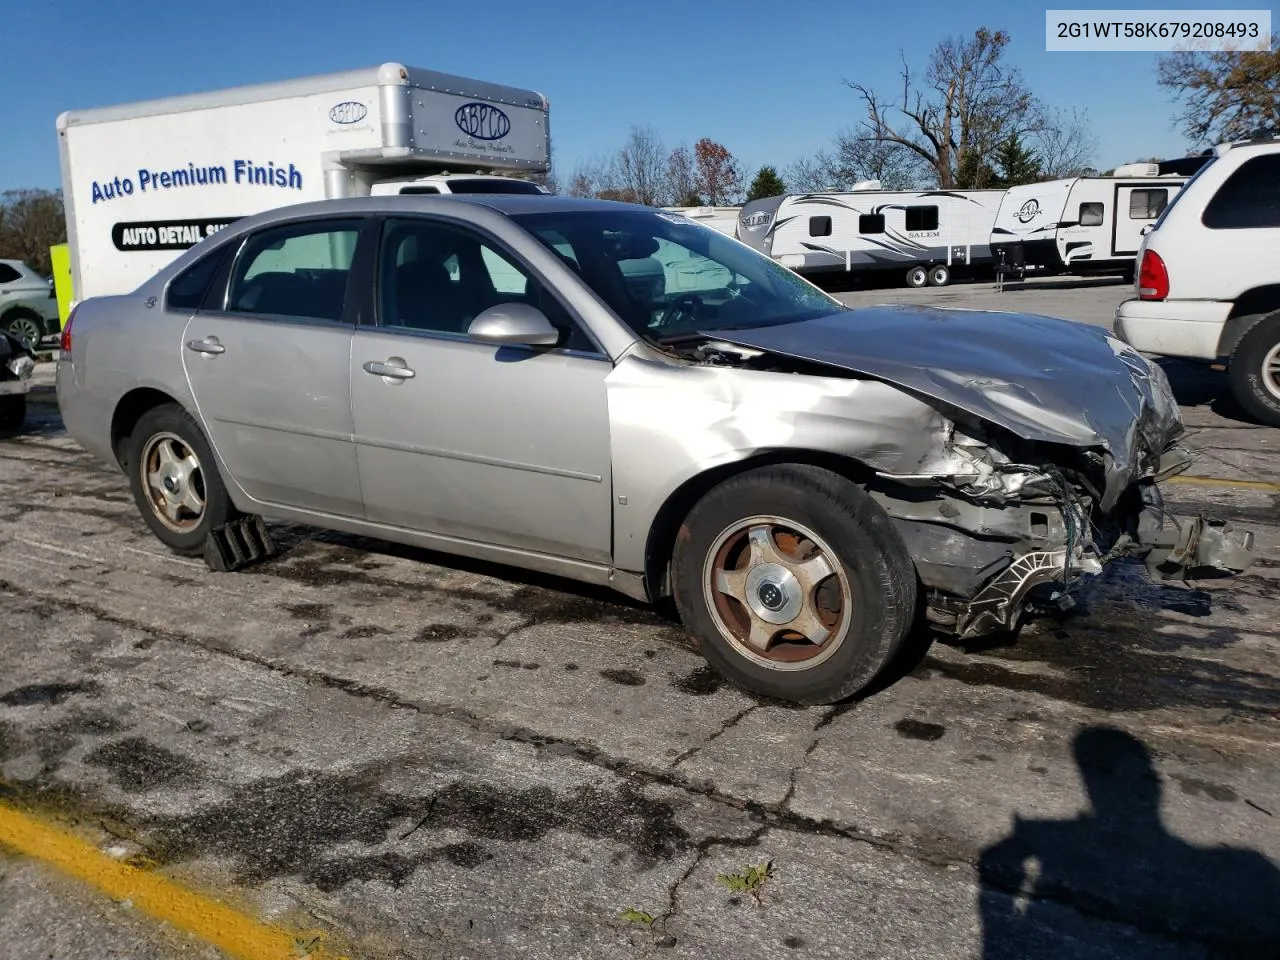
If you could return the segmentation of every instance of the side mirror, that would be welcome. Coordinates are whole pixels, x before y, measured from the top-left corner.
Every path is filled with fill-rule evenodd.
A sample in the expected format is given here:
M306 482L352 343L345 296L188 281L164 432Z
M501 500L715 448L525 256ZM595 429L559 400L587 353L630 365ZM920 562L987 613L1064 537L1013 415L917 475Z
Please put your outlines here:
M524 303L509 303L493 306L483 311L473 319L466 332L470 338L482 342L503 345L521 345L541 347L555 346L560 340L561 334L540 310Z

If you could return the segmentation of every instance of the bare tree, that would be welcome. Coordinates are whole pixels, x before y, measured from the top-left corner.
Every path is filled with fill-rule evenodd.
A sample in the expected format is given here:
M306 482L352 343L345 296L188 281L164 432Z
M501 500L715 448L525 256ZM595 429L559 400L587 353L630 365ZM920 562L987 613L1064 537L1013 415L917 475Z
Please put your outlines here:
M1093 134L1086 111L1074 107L1069 110L1050 108L1042 108L1038 128L1030 138L1030 145L1039 160L1041 176L1046 179L1056 179L1081 175L1084 170L1091 168L1098 145L1097 137Z
M909 189L930 178L932 170L915 152L899 144L872 139L855 130L845 130L837 133L830 150L822 150L810 157L797 160L785 171L785 179L792 189L810 192L846 191L860 181L879 180L885 189Z
M1158 63L1157 82L1183 105L1175 118L1183 127L1189 139L1196 145L1242 139L1258 135L1280 135L1280 34L1274 34L1268 51L1178 51L1163 57Z
M568 196L582 198L596 197L603 191L618 191L619 186L615 160L607 157L597 157L578 164L570 178L567 190Z
M713 206L729 203L737 199L742 194L742 175L736 160L726 147L704 136L695 145L694 152L696 171L696 189L698 194Z
M693 155L686 145L682 144L673 149L667 160L665 193L667 201L674 206L700 206L702 202L696 188L696 178Z
M1000 145L1013 134L1025 135L1036 131L1036 104L1018 69L1005 63L1002 56L1010 40L1008 33L982 27L971 38L955 37L942 41L935 47L921 85L903 56L901 97L890 101L862 83L844 81L862 97L867 112L862 136L880 143L895 144L913 152L931 168L933 181L942 188L953 187L962 168L977 169L988 162Z
M0 194L0 258L20 260L42 275L48 276L52 269L50 247L67 241L62 192L36 189L19 189Z
M653 127L633 126L627 140L619 150L616 159L617 189L634 196L635 202L652 206L660 205L665 194L668 155L661 138Z

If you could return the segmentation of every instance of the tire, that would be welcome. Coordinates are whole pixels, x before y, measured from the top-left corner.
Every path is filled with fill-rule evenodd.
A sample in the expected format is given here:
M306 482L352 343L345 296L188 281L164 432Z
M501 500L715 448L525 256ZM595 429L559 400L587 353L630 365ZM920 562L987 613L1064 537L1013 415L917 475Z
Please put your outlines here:
M4 318L3 326L4 330L18 339L28 343L33 350L38 347L45 334L45 326L41 318L36 314L26 310L16 310Z
M905 282L908 287L915 288L921 288L927 285L929 275L925 267L917 265L909 268L905 275Z
M675 546L672 575L675 602L685 627L694 635L707 662L728 680L753 693L800 704L826 704L845 699L868 687L898 653L915 618L917 579L908 551L889 517L860 487L832 472L801 464L758 469L739 475L710 490L689 512ZM824 637L816 643L800 642L800 633L787 634L788 626L805 626ZM769 563L769 552L761 546L760 561L745 566L758 541L766 541L778 563ZM803 548L806 540L827 560L825 568ZM772 624L756 614L757 609L772 617ZM759 638L771 637L761 652ZM748 643L759 629L756 647ZM717 590L712 583L732 582Z
M949 267L939 264L931 268L928 273L928 283L932 286L944 286L949 283L951 276Z
M27 411L27 396L21 395L14 395L0 396L0 433L16 433L22 429L25 424Z
M1249 415L1268 426L1280 426L1280 312L1265 317L1248 330L1236 346L1228 365L1228 376L1234 397Z
M179 404L165 404L148 410L140 417L127 442L126 465L135 502L145 522L158 539L178 553L195 556L202 553L209 532L239 516L217 471L211 448L195 420ZM167 495L157 486L154 491L147 477L152 473L166 474L174 482L171 494ZM202 502L202 508L197 512L188 493L193 491ZM167 504L175 512L169 516L155 502ZM194 471L188 459L189 454L195 457Z

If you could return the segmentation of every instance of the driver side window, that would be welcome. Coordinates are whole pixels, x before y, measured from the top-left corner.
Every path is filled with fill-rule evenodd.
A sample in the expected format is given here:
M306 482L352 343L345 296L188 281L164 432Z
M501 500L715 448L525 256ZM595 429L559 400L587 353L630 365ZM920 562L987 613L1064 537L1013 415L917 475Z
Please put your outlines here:
M509 255L467 229L426 219L388 219L383 227L378 272L378 318L381 327L465 335L473 319L488 308L506 303L525 303L540 309L563 335L558 347L597 353L593 342L582 332L560 301Z

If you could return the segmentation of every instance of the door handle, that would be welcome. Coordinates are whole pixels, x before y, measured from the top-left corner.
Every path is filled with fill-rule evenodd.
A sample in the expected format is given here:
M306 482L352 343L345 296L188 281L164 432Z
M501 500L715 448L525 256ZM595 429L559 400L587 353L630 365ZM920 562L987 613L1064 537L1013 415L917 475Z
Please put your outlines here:
M204 339L188 341L186 345L189 350L208 356L219 355L225 353L225 347L221 345L216 337L209 337Z
M374 361L366 361L361 368L368 373L389 380L401 381L414 378L416 374L414 370L407 367L401 358L394 357L384 362Z

